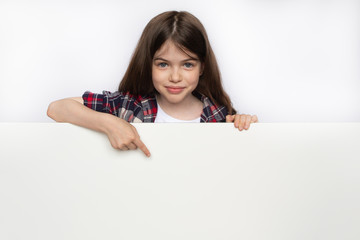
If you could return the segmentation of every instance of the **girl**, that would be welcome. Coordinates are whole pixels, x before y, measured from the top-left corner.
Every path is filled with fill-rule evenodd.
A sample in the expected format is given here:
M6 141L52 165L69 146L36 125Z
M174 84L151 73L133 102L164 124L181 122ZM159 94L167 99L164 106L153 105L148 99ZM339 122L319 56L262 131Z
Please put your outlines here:
M241 130L249 128L250 124L258 121L256 116L236 114L229 98L222 86L219 69L204 27L196 17L187 12L170 11L161 14L153 18L146 26L138 43L126 72L119 86L118 91L112 93L107 91L100 94L85 92L81 98L69 98L56 101L49 105L47 115L58 122L67 122L105 133L108 137L113 147L122 150L131 150L139 148L149 157L150 152L141 140L134 126L129 122L234 122L235 127Z

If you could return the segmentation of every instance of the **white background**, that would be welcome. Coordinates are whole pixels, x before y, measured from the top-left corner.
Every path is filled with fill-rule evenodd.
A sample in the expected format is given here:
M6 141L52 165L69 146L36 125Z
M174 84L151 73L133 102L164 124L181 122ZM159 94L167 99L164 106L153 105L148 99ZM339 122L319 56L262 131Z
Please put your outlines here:
M1 0L0 5L0 121L53 121L46 116L47 106L51 101L65 97L80 96L87 90L98 92L105 90L115 91L123 75L142 30L150 19L161 12L169 10L187 10L199 18L206 28L220 66L225 87L239 113L257 114L261 122L337 122L360 121L360 0L294 0L190 1L186 0L178 1L134 1L96 0L92 1L70 0L41 1Z

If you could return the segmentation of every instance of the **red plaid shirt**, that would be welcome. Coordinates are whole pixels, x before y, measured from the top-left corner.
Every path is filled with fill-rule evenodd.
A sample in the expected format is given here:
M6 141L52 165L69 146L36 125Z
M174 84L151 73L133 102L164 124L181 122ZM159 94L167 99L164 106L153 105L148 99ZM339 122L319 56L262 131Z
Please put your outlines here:
M155 96L137 96L127 93L103 91L103 94L98 94L87 91L83 95L84 105L99 112L109 113L119 117L129 122L154 122L157 114L157 104ZM201 115L200 122L225 122L228 111L224 106L216 106L209 98L197 93L193 95L203 102L203 111Z

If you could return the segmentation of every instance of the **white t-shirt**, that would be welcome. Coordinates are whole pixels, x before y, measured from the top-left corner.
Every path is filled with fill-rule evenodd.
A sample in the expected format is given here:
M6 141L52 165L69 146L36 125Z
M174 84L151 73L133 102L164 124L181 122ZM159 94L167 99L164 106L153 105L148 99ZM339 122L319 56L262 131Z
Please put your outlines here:
M192 120L180 120L172 117L163 111L163 110L158 103L157 108L158 106L157 113L155 120L155 123L199 123L200 121L200 117L196 118Z

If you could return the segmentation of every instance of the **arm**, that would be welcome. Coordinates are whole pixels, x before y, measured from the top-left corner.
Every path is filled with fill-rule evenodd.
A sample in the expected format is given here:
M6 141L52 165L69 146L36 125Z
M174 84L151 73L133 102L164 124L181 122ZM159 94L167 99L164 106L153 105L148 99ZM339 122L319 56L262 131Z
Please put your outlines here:
M83 105L83 100L80 96L75 98L68 98L52 102L49 106L47 112L48 116L58 122L66 122L104 133L108 136L112 146L117 149L126 150L140 148L149 158L150 152L141 140L135 128L130 124L124 120L110 114L95 111Z

